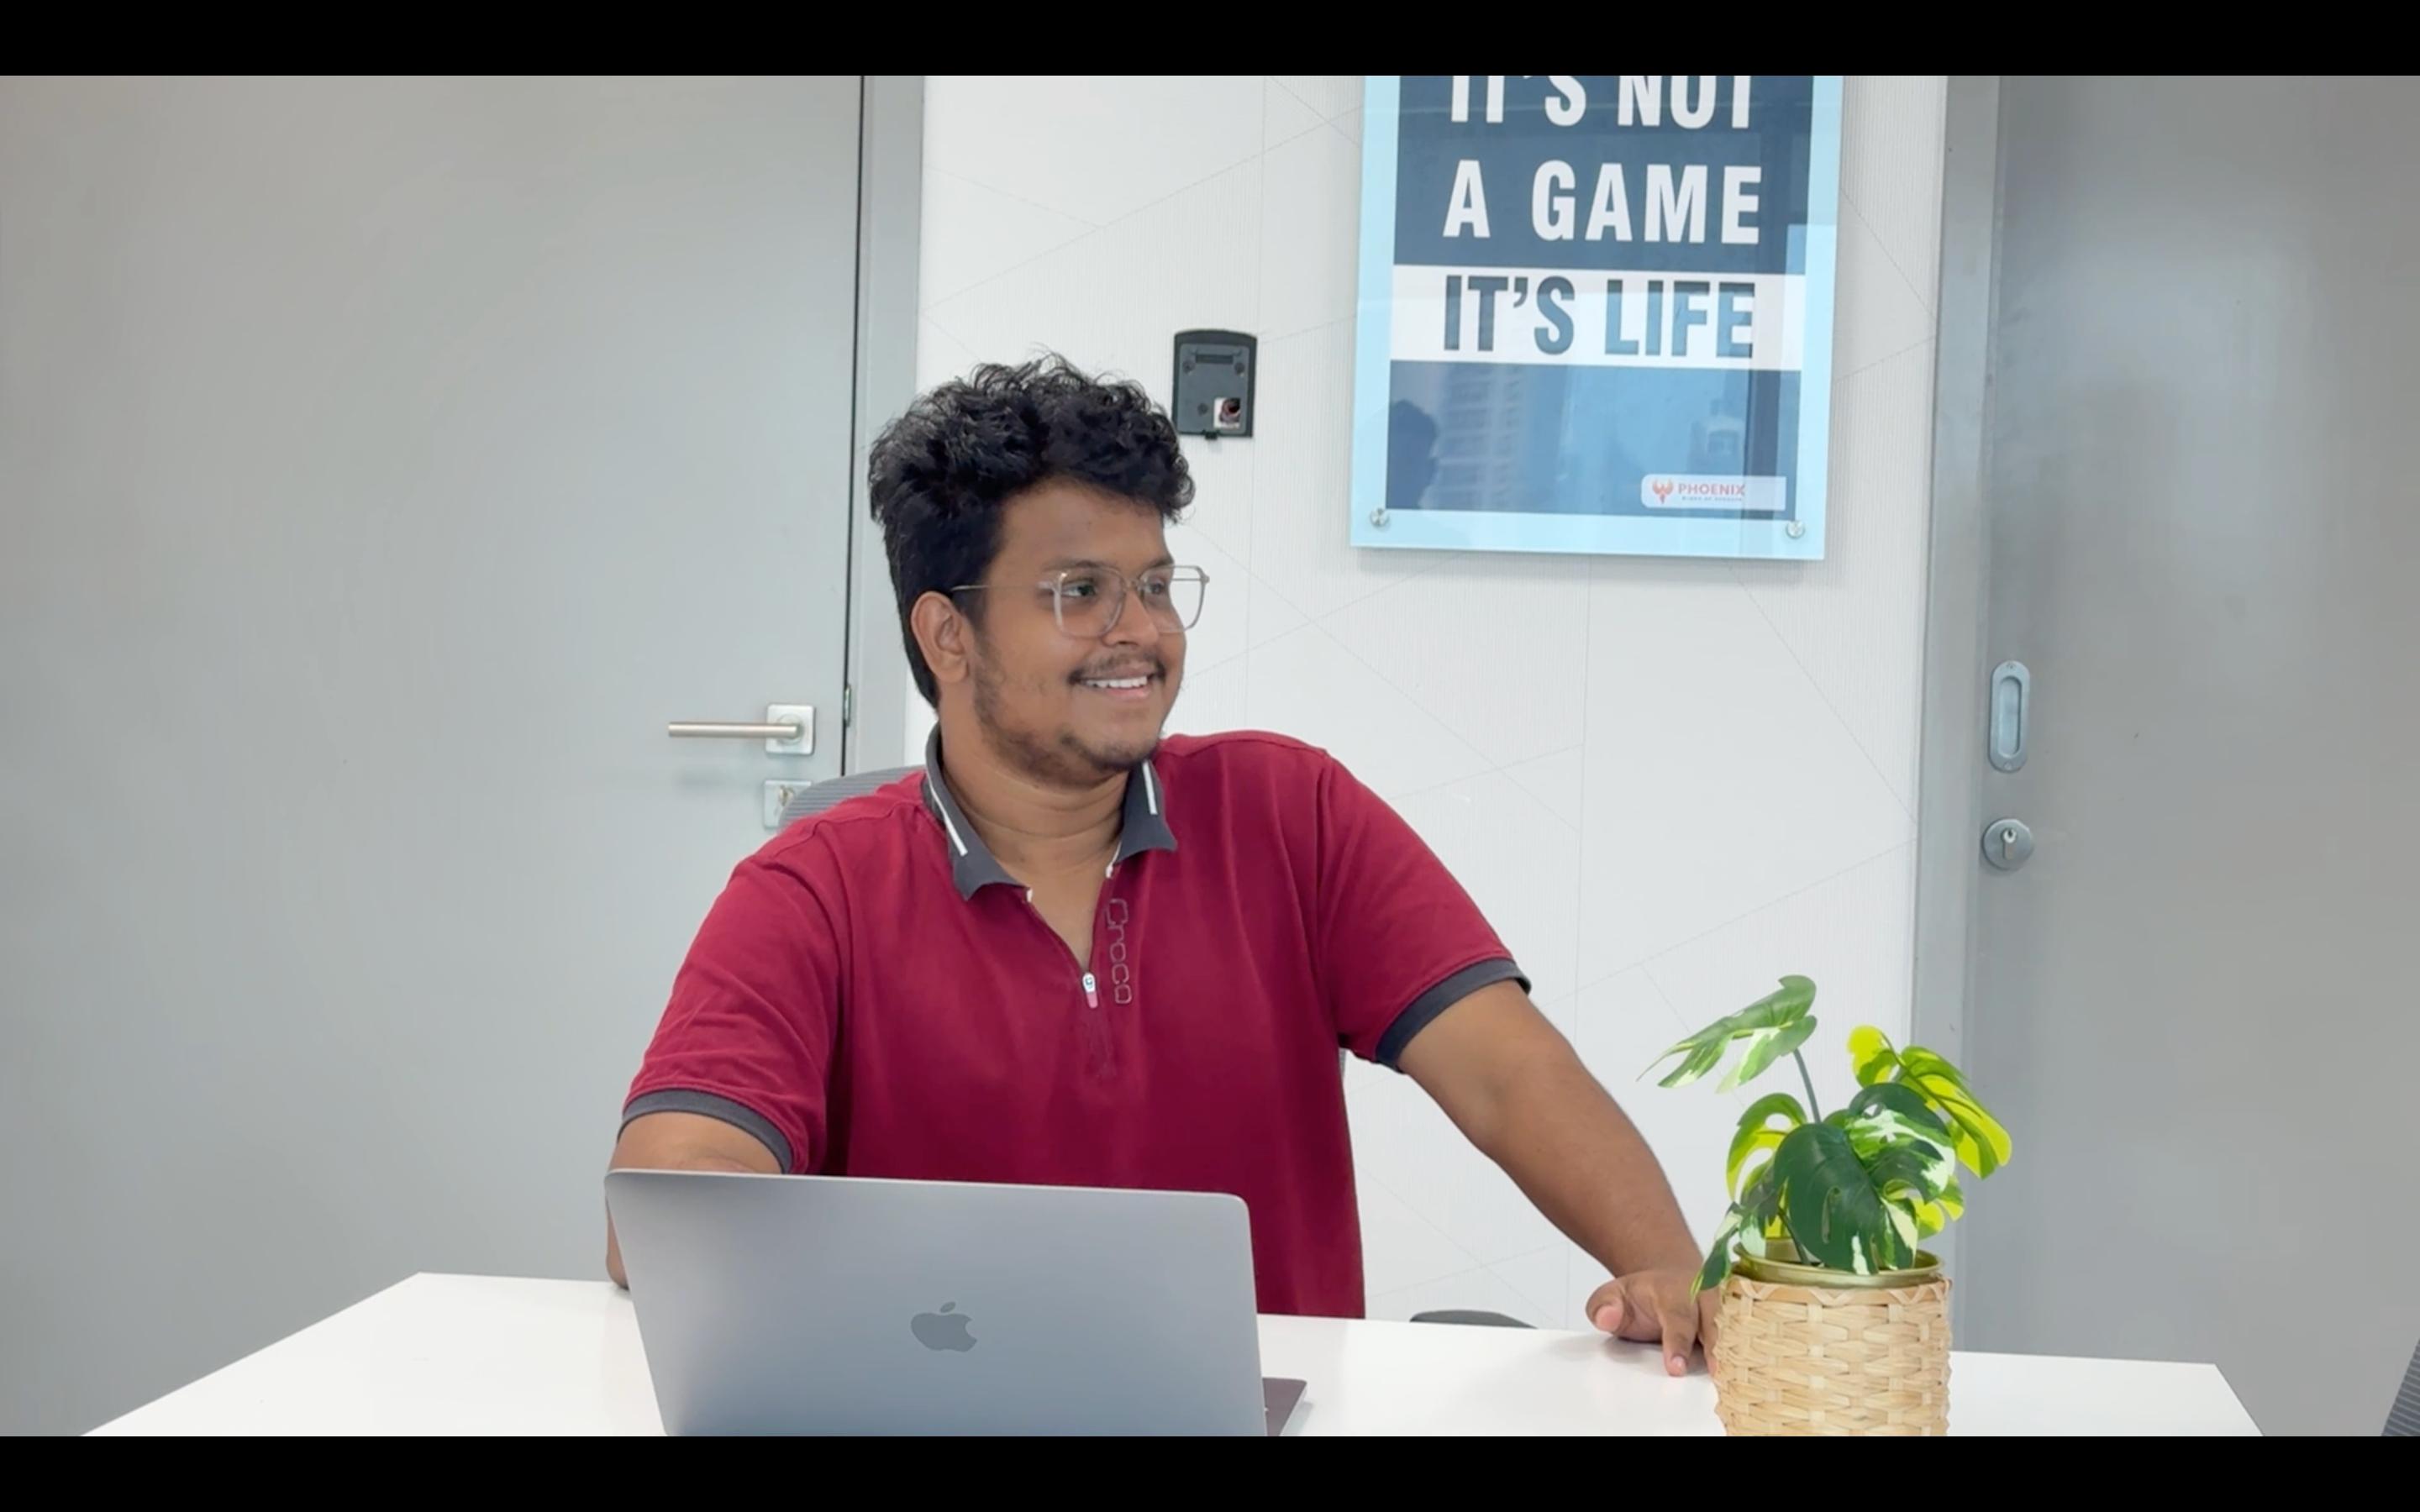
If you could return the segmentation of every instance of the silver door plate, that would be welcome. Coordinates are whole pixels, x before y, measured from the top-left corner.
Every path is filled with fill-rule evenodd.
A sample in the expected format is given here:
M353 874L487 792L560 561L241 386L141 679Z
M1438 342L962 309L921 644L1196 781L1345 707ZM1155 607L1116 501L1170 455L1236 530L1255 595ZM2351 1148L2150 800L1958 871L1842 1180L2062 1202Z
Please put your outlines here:
M814 743L814 710L809 705L770 704L767 708L766 722L796 724L799 732L797 737L789 739L768 739L764 746L768 754L813 754Z
M2029 827L2020 819L2000 819L1993 822L1986 827L1982 839L1982 849L1985 859L1998 869L2010 872L2023 866L2034 852L2034 840Z
M762 810L764 826L769 831L782 828L781 817L792 801L812 787L811 781L799 779L771 779L763 784Z

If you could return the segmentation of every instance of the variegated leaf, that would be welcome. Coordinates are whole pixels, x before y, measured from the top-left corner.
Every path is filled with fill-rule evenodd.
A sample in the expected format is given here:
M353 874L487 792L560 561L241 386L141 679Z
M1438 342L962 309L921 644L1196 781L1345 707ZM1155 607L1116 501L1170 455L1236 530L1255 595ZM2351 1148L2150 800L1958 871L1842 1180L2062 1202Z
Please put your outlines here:
M1729 1208L1693 1286L1693 1292L1720 1286L1731 1270L1734 1243L1739 1251L1754 1256L1766 1254L1766 1231L1780 1221L1778 1190L1769 1164L1762 1166L1738 1200Z
M1881 1030L1866 1025L1850 1035L1850 1052L1858 1080L1866 1086L1898 1085L1914 1089L1948 1126L1957 1157L1979 1177L1988 1177L2010 1157L2011 1142L2006 1130L1978 1101L1956 1067L1938 1054L1916 1045L1898 1052Z
M1884 1168L1873 1173L1856 1154L1846 1133L1834 1122L1806 1124L1785 1137L1770 1165L1777 1180L1781 1215L1801 1255L1817 1264L1862 1274L1899 1268L1914 1256L1913 1218L1883 1197L1884 1181L1921 1180L1923 1158L1900 1146L1879 1149L1872 1159Z
M1773 1093L1756 1101L1740 1119L1729 1153L1726 1172L1727 1191L1736 1198L1742 1189L1742 1178L1749 1162L1760 1153L1776 1149L1789 1131L1808 1121L1807 1111L1792 1093ZM1787 1120L1780 1128L1773 1128L1773 1120L1778 1117Z
M1699 1271L1693 1283L1693 1293L1720 1287L1729 1275L1732 1267L1732 1247L1735 1237L1741 1232L1744 1220L1740 1211L1735 1205L1726 1214L1714 1236Z
M1906 1140L1919 1140L1943 1148L1951 1145L1954 1132L1916 1090L1897 1083L1882 1083L1862 1087L1846 1106L1830 1116L1850 1136L1861 1158L1886 1145Z
M1732 1090L1760 1075L1780 1057L1795 1050L1804 1043L1817 1026L1817 1020L1807 1015L1769 1033L1761 1031L1747 1036L1749 1047L1718 1088L1722 1091Z
M2006 1129L1975 1097L1959 1070L1946 1058L1921 1047L1911 1045L1900 1057L1905 1082L1917 1088L1956 1130L1958 1157L1979 1177L1988 1178L2010 1158L2013 1144Z
M1932 1237L1963 1213L1962 1193L1953 1179L1943 1186L1934 1197L1927 1199L1912 1187L1896 1187L1885 1192L1885 1199L1900 1205L1914 1219L1919 1239Z
M1815 995L1815 983L1803 976L1785 976L1777 991L1699 1030L1658 1056L1642 1076L1677 1055L1682 1062L1658 1084L1668 1088L1686 1086L1718 1067L1733 1041L1748 1041L1742 1065L1756 1059L1756 1071L1733 1075L1723 1084L1727 1088L1740 1084L1807 1038L1815 1023L1807 1014ZM1802 1024L1787 1045L1760 1054L1763 1047Z
M1899 1059L1887 1037L1879 1029L1870 1026L1862 1026L1851 1030L1848 1046L1856 1079L1862 1087L1890 1080L1899 1069Z
M1907 1219L1900 1227L1910 1244L1939 1232L1952 1215L1937 1198L1944 1190L1954 1192L1954 1163L1946 1147L1910 1139L1866 1159L1869 1172L1886 1203Z
M1949 1152L1938 1144L1917 1138L1885 1146L1861 1159L1868 1176L1882 1196L1904 1248L1896 1265L1913 1264L1918 1240L1940 1227L1926 1230L1924 1210L1933 1204L1936 1194L1955 1174Z

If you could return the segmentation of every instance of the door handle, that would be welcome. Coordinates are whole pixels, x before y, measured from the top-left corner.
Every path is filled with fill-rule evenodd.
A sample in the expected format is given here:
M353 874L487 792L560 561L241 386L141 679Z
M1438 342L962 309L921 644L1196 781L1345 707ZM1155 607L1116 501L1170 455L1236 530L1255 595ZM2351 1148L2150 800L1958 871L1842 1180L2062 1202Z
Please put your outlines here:
M2010 774L2024 767L2027 754L2027 727L2030 712L2030 671L2021 662L2009 659L1994 669L1991 681L1988 757L1993 769Z
M762 739L768 754L812 754L814 747L814 708L808 705L768 704L762 722L674 721L666 723L666 734L677 738Z
M667 723L667 734L675 737L757 738L788 740L797 738L801 733L801 726L795 722L767 723L697 721L673 721Z

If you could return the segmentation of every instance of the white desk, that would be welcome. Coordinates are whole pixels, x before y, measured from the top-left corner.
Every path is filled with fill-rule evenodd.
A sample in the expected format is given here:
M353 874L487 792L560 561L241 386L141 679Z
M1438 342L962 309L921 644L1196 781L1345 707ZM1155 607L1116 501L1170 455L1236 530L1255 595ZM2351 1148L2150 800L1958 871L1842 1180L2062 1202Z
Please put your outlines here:
M660 1434L629 1301L610 1284L422 1273L96 1430L105 1434ZM1573 1333L1268 1317L1260 1319L1263 1373L1310 1382L1291 1432L1300 1434L1714 1434L1714 1388L1701 1372L1677 1381L1665 1376L1653 1350ZM1962 1433L2250 1435L2258 1431L2213 1365L1958 1353L1952 1369L1953 1427Z

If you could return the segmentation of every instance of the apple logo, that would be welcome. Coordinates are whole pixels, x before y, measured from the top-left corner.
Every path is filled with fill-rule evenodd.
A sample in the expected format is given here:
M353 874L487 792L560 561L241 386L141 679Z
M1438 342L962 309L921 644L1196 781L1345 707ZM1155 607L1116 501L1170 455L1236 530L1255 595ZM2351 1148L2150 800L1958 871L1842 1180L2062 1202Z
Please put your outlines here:
M962 1352L971 1350L978 1341L968 1332L970 1320L966 1315L955 1312L955 1302L945 1303L938 1312L918 1313L910 1320L911 1333L928 1350Z

